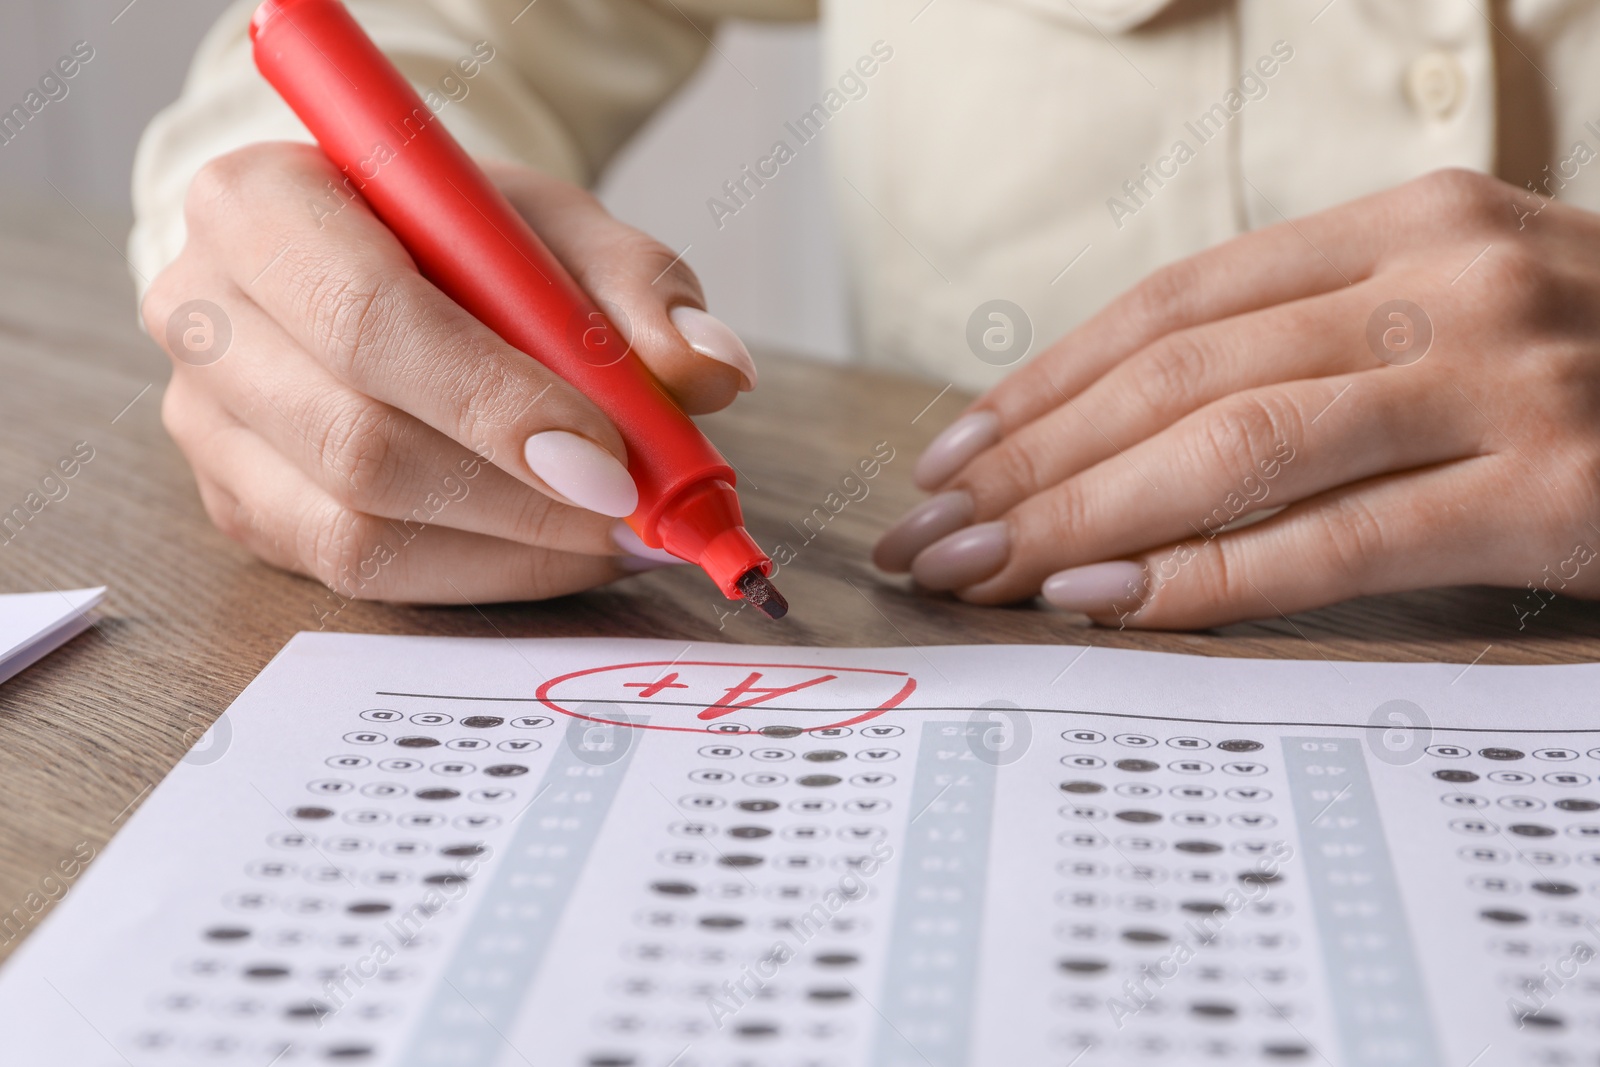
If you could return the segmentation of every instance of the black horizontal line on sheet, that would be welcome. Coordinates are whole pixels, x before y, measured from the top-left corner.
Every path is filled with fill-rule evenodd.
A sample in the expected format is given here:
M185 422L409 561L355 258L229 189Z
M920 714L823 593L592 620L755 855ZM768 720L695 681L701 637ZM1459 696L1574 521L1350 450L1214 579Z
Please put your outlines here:
M1151 715L1134 713L1032 708L975 708L969 705L920 707L902 705L889 710L895 713L908 712L959 712L972 713L985 710L1015 710L1038 714L1068 715L1148 721L1251 727L1279 727L1315 729L1382 730L1397 729L1393 724L1360 724L1325 722L1262 721ZM1432 725L1408 728L1438 732L1493 734L1600 734L1600 727L1584 729L1543 729L1508 727L1465 727ZM494 697L376 691L377 696L464 701L542 703L538 698ZM563 697L563 702L596 703L666 707L707 707L704 702L628 699ZM821 714L862 713L879 710L875 707L752 707L735 708L731 711L752 710L791 713L817 713Z

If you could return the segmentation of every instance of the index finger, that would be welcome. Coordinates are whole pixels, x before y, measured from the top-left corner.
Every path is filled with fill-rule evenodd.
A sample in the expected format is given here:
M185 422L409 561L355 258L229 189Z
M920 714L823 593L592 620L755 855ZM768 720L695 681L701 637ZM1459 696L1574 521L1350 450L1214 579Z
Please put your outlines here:
M1304 219L1281 223L1239 236L1175 263L1159 268L976 401L969 412L992 412L997 419L996 437L1016 430L1078 394L1128 356L1178 331L1332 291L1368 278L1379 260L1380 244L1354 223L1354 216L1370 207L1360 200Z

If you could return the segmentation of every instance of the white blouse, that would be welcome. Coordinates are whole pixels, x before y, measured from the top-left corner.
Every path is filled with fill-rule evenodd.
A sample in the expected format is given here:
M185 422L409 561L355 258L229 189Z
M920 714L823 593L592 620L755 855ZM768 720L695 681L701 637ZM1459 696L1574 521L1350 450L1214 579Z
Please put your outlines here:
M814 108L778 129L772 149L731 179L707 210L733 214L799 152L828 151L851 277L861 359L978 389L1005 374L1016 350L1005 319L973 318L980 305L1003 299L1026 312L1035 353L1154 268L1249 230L1378 191L1442 166L1469 167L1508 179L1507 213L1537 210L1536 192L1600 210L1600 1L1576 0L821 0L825 57ZM353 0L350 7L472 152L534 164L573 181L592 182L606 161L703 58L717 17L813 18L815 0ZM182 195L204 161L253 140L309 137L253 68L246 31L253 0L229 9L203 43L181 98L149 126L135 161L132 263L148 279L175 256L183 243ZM487 42L493 59L458 68Z

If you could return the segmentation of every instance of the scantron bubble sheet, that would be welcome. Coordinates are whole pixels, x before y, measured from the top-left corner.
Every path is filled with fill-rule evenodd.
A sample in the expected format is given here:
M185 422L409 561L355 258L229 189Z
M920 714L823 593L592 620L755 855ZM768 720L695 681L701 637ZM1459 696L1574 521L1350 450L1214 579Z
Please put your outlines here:
M294 639L152 794L0 975L0 1063L84 1067L354 1064L417 1067L954 1067L958 1065L1311 1064L1400 1067L1594 1064L1600 1053L1600 666L1519 667L1234 660L1061 646L828 649L650 641L453 639L304 634Z

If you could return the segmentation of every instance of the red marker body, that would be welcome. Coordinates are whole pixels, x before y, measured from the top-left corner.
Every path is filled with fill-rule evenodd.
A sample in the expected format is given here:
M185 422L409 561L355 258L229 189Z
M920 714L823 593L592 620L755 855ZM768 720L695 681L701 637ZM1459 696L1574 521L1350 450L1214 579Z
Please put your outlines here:
M265 0L249 27L258 68L314 135L322 149L410 253L423 275L507 342L541 362L592 400L616 424L628 449L628 468L639 490L639 507L627 521L645 543L699 564L727 597L762 601L761 577L772 573L772 562L745 531L732 468L656 381L616 329L337 0Z

